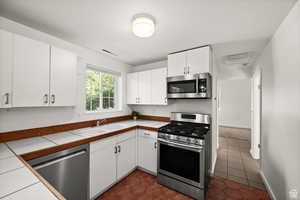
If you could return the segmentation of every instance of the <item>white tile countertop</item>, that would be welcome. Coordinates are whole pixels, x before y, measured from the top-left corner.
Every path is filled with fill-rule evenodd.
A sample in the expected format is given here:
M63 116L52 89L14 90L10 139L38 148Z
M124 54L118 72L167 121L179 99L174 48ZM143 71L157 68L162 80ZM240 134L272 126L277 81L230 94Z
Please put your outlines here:
M165 122L146 120L128 120L99 126L95 127L85 128L53 134L12 141L5 143L0 143L0 199L6 200L29 199L37 199L52 200L57 199L53 193L35 176L17 156L23 154L43 149L81 140L128 128L139 125L154 128L159 128L169 123Z

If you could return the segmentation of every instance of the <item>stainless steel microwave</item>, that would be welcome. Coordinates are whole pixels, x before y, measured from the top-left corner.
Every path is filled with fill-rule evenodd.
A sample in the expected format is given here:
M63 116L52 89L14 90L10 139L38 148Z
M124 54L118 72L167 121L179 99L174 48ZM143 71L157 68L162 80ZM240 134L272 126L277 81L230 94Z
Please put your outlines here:
M167 80L167 95L169 99L173 99L194 98L211 98L212 92L211 81L211 77L209 73L199 73L201 74L188 75L172 77L168 77Z

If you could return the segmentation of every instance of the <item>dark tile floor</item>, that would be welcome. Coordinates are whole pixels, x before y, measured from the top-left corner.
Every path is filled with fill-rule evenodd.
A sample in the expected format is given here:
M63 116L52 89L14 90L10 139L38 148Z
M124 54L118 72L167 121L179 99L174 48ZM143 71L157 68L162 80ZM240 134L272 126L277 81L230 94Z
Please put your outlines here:
M219 127L219 145L217 162L215 168L215 176L222 177L234 181L261 189L265 190L265 187L259 173L259 161L252 158L249 152L250 150L250 140L251 134L250 129L244 129L224 127Z
M192 199L182 194L170 189L156 183L156 177L154 176L138 170L137 170L132 173L99 197L98 196L97 200L190 200ZM217 177L212 177L208 187L208 191L206 196L206 200L270 200L270 199L266 191L251 187L232 181L223 178Z

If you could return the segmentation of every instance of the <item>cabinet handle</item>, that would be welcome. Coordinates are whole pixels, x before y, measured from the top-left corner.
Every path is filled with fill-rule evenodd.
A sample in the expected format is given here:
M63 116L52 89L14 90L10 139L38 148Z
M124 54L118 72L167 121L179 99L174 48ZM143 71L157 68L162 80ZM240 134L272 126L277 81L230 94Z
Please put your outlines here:
M4 104L7 105L9 104L9 93L5 93L4 95L5 99Z
M150 134L146 132L144 132L144 135L150 136Z
M118 150L119 154L121 151L121 147L122 146L118 145Z
M113 153L117 154L118 152L117 146L113 147L115 148L115 152Z
M55 95L53 93L51 96L51 103L54 104L55 102Z
M48 94L45 94L43 98L44 98L44 99L43 103L46 104L48 104Z
M157 142L154 143L154 148L157 149Z
M165 97L165 103L167 103L167 97Z
M187 66L187 74L191 73L190 72L189 66Z
M184 74L186 74L186 67L184 67Z

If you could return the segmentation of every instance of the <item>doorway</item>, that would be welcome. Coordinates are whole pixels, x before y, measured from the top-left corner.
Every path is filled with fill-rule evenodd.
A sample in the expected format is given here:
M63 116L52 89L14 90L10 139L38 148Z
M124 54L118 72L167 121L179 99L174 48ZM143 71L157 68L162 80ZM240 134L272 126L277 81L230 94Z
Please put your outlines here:
M257 91L257 84L261 85L259 73L256 78L254 75L251 79L245 79L227 80L219 81L219 91L218 98L219 102L218 111L219 117L218 124L219 134L218 139L219 143L218 147L217 160L215 168L215 176L219 176L240 183L265 190L265 187L259 173L260 166L259 161L259 151L255 148L259 143L257 135L253 131L260 131L260 118L256 117L260 108L260 90Z

